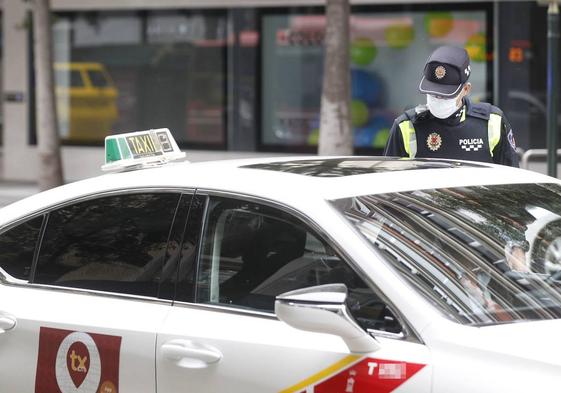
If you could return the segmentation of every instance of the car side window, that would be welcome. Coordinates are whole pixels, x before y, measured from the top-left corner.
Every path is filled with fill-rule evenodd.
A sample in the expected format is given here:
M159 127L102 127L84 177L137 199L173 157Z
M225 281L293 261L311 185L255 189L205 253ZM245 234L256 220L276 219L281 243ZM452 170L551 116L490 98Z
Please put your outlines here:
M77 70L74 70L70 71L70 77L71 87L82 87L85 85L84 84L82 76L81 71Z
M43 220L43 216L38 216L14 227L0 234L0 250L3 250L0 254L0 268L6 273L13 278L27 281L30 277L34 253Z
M106 87L109 86L109 83L105 76L101 71L97 70L91 70L87 72L91 83L93 87L100 88Z
M255 203L222 198L213 198L209 205L202 245L201 267L199 272L197 298L199 302L244 308L257 311L274 312L274 302L277 295L291 290L332 283L344 283L349 290L348 306L358 323L365 328L397 332L401 331L398 323L384 303L347 263L338 256L331 247L298 219L283 211Z
M167 245L174 214L179 202L180 194L166 193L139 193L104 197L69 205L49 213L46 229L42 240L36 269L33 282L37 283L147 296L156 296L164 265Z

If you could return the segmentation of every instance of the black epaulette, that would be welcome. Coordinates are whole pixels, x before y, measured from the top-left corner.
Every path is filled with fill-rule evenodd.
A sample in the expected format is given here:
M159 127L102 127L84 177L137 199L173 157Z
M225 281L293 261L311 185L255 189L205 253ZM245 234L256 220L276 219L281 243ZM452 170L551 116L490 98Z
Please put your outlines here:
M497 114L503 117L504 115L501 109L493 105L491 105L491 113L493 114Z
M426 105L419 105L415 107L407 110L396 119L397 124L398 124L404 121L409 120L413 122L419 121L425 119L429 112Z
M468 106L467 116L476 117L485 120L489 120L491 113L495 113L494 109L499 109L488 103L471 103Z

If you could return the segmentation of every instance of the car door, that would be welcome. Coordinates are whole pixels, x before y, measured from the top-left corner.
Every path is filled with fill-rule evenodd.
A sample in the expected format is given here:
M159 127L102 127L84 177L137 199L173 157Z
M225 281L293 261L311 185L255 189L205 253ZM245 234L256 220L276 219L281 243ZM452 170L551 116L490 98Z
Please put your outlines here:
M280 209L261 203L226 197L210 196L205 203L192 204L189 226L193 239L204 215L204 228L198 254L198 269L189 270L187 291L178 296L157 338L157 393L168 393L181 391L246 393L257 392L369 392L373 391L430 392L430 359L428 349L405 329L403 322L372 288L368 287L357 271L339 256L328 243L299 219ZM371 353L351 353L339 336L296 330L274 316L275 296L288 291L329 283L345 283L349 291L348 306L361 328L377 332L380 349Z
M177 261L172 241L183 228L184 218L180 226L172 226L174 216L186 211L191 199L176 192L155 192L151 191L103 196L69 204L19 224L1 234L0 241L3 253L0 257L0 379L2 392L79 393L156 392L154 357L156 334L171 306L171 298L162 283L166 282L165 274L174 275Z

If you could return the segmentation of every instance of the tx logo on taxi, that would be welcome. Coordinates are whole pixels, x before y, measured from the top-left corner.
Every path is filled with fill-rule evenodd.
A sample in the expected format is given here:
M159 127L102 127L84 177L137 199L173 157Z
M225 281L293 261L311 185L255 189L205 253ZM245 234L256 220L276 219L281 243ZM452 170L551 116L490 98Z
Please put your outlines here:
M76 341L71 344L66 353L66 368L68 371L68 375L73 382L74 386L78 387L82 385L90 369L90 352L84 342L90 340L86 337L79 338L75 335L72 339L79 339L82 341ZM97 349L93 349L94 355L98 355L99 357ZM63 348L62 352L67 347L61 345L58 349ZM94 358L94 366L98 366L95 364L98 360ZM62 365L60 372L64 372L65 371ZM67 375L61 375L63 380ZM59 355L64 357L64 353L60 353Z
M86 355L82 357L76 354L74 350L73 349L70 355L71 364L71 368L73 371L87 373L86 360L87 362L88 358Z
M35 385L35 393L118 393L119 362L121 337L41 327L40 331L36 378Z

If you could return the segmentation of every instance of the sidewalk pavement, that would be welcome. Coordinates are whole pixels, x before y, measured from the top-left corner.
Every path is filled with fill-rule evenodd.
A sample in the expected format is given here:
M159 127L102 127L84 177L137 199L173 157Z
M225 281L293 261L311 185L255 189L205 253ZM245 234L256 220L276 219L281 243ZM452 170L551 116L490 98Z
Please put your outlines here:
M0 207L3 207L9 204L18 200L34 194L40 192L37 184L33 182L0 181Z

